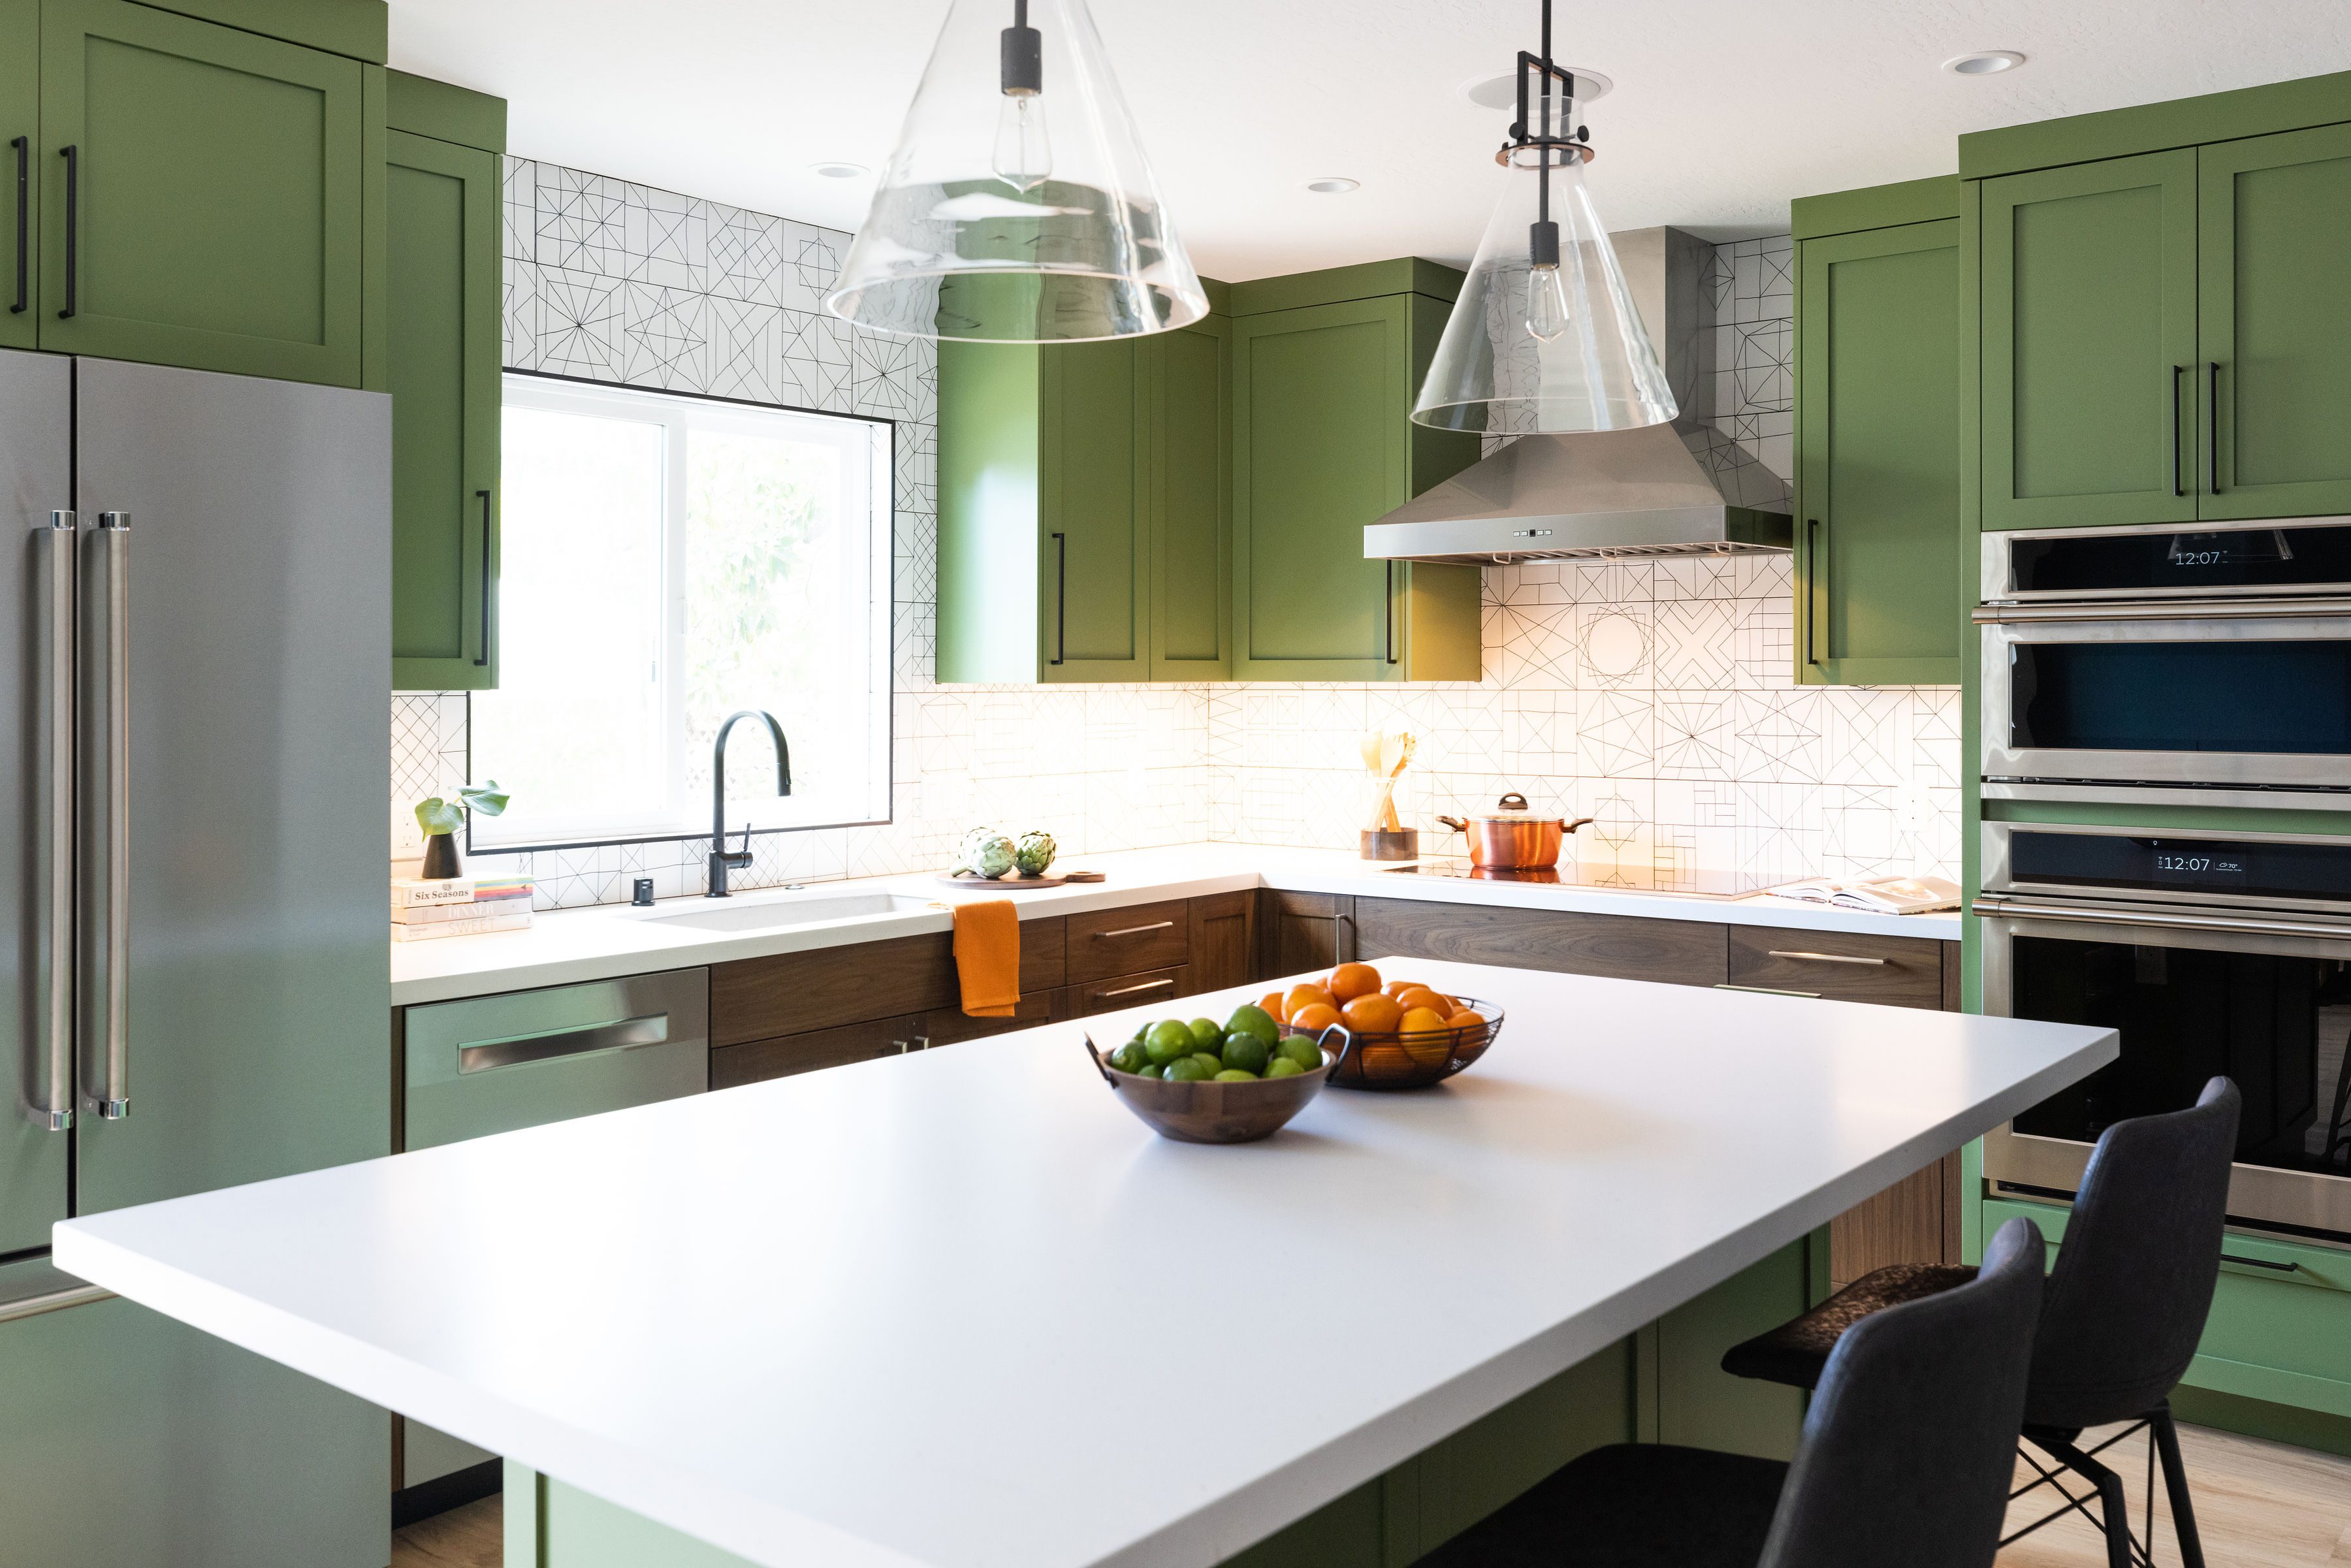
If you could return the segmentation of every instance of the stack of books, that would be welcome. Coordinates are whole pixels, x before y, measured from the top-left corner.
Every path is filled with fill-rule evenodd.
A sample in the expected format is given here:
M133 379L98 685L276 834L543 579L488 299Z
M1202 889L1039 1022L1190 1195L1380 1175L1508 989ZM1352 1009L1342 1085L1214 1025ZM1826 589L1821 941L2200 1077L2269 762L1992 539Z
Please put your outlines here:
M527 928L533 923L533 879L526 875L434 880L396 878L391 884L391 936L397 943Z

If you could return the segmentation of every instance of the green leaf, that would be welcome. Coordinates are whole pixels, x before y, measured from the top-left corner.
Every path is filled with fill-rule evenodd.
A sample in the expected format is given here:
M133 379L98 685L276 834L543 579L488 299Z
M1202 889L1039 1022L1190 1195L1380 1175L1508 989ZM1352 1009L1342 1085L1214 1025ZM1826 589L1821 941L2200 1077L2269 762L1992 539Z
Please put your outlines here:
M472 810L485 815L495 817L502 814L510 802L510 794L503 789L493 778L480 786L465 786L459 790L459 795L464 803Z
M436 796L419 802L414 809L415 817L422 831L427 835L455 833L462 828L464 821L463 812L457 805Z

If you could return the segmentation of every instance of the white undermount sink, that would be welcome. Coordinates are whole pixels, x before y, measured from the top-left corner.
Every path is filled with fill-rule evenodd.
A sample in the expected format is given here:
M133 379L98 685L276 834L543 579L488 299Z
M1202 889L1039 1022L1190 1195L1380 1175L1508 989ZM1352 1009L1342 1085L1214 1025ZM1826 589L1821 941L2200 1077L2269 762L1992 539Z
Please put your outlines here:
M759 898L739 895L725 901L697 900L689 907L674 913L653 913L632 916L651 924L706 931L751 932L814 925L925 909L934 902L921 897L882 893Z

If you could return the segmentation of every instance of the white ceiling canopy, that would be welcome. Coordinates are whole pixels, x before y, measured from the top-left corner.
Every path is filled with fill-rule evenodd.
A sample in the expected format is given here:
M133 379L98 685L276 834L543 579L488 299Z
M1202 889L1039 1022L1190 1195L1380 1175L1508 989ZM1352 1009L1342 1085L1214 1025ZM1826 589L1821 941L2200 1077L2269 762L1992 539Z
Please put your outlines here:
M1561 16L1555 57L1614 78L1614 90L1591 108L1593 195L1618 229L1672 223L1716 239L1784 231L1791 197L1953 172L1958 133L2351 68L2351 5L2331 0L1590 0ZM1469 102L1466 87L1509 71L1519 49L1535 47L1536 7L1526 0L1091 0L1101 34L1200 272L1231 281L1409 254L1466 263L1497 197L1492 155L1510 116ZM870 178L826 178L820 162L882 166L946 12L945 0L392 0L392 64L508 99L513 152L841 229L858 224L872 193ZM1940 68L1955 56L1997 48L2026 56L2020 69L1970 78ZM1345 194L1315 194L1306 183L1337 176L1361 182Z

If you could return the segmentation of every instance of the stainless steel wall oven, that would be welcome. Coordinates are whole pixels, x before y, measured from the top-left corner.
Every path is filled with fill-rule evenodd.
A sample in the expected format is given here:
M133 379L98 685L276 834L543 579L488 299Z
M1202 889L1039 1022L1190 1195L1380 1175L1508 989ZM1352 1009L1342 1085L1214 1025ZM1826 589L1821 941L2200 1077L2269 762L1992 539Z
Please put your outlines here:
M1994 821L1981 825L1983 1010L1988 1014L2116 1027L2122 1037L2117 1061L2020 1115L1985 1139L1985 1175L1996 1191L2069 1197L2077 1188L2093 1142L2112 1121L2190 1104L2206 1078L2222 1072L2238 1082L2246 1100L2230 1198L2231 1223L2351 1247L2351 838Z
M2351 810L2351 517L2273 522L1986 533L1982 543L1981 768L1986 798L2143 799L2222 804L2325 804Z

